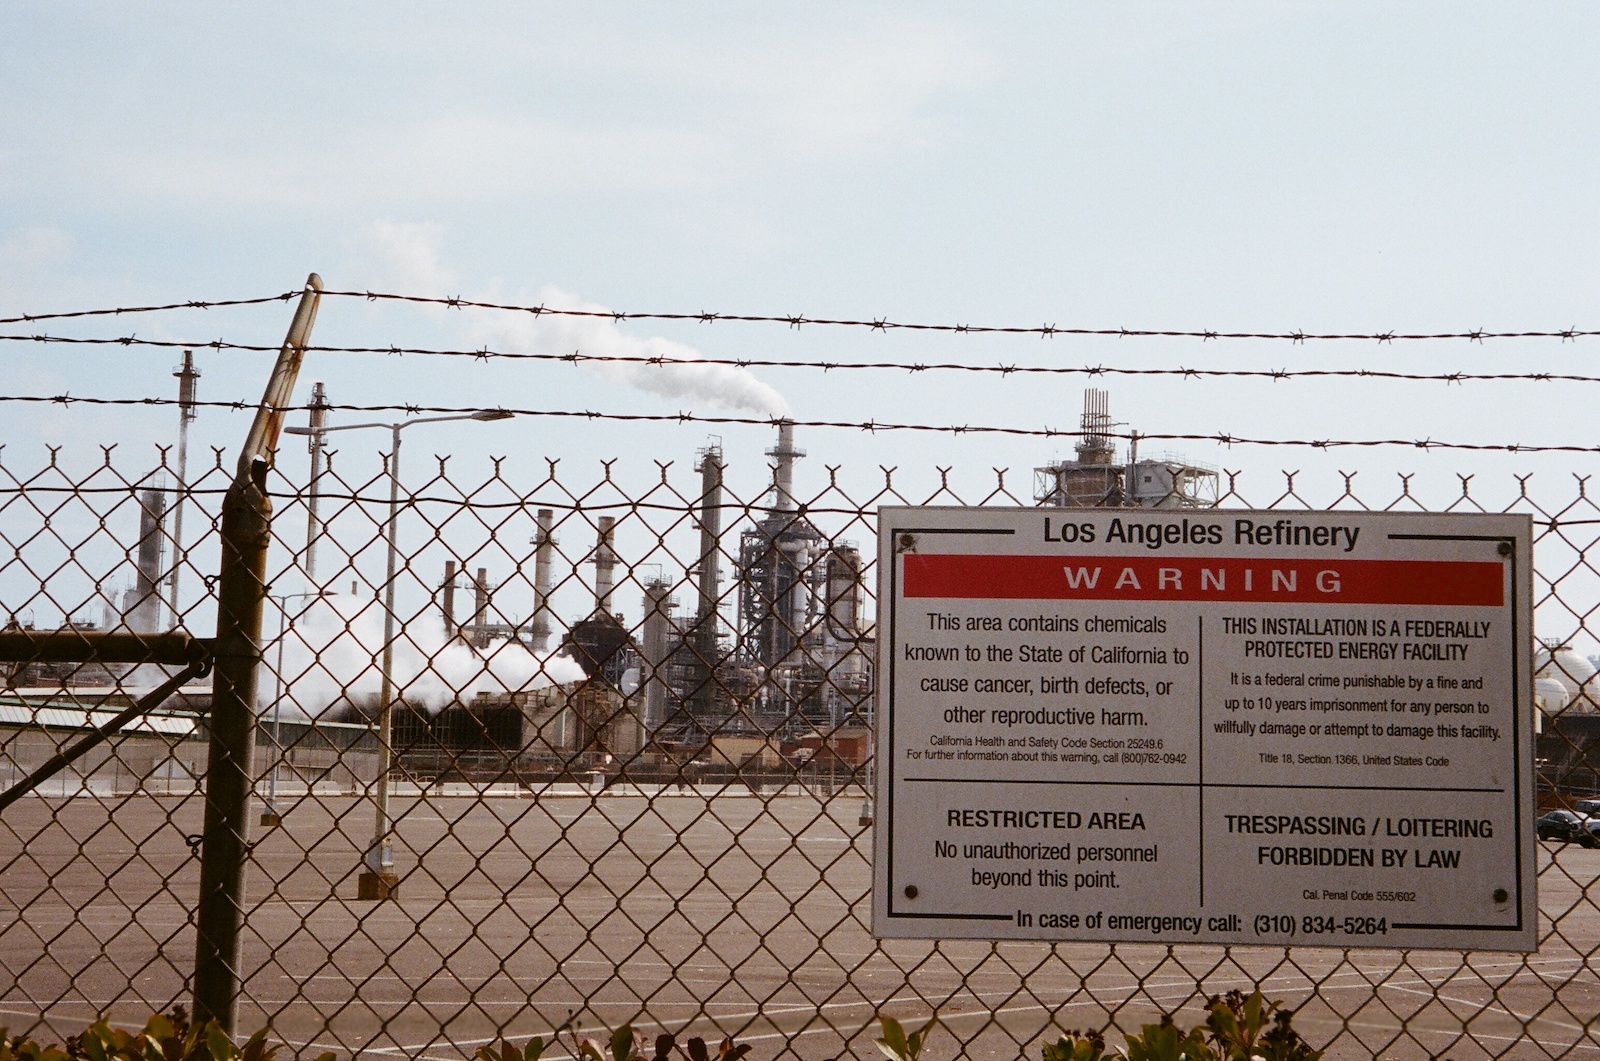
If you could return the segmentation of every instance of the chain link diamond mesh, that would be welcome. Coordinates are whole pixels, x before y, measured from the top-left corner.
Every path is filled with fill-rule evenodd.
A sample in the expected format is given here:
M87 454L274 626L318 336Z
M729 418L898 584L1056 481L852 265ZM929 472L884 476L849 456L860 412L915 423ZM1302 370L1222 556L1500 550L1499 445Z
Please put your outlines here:
M817 1058L871 1053L875 1014L940 1017L942 1053L975 1058L1021 1056L1054 1027L1134 1028L1164 1012L1197 1014L1208 995L1254 986L1297 1007L1296 1026L1335 1057L1584 1057L1600 1049L1600 851L1548 841L1539 848L1540 951L1532 955L1197 946L874 941L869 934L872 632L875 512L880 504L1031 505L1022 475L885 470L873 480L827 468L823 485L762 484L740 496L722 480L723 454L709 447L695 463L612 462L579 472L554 461L468 470L414 459L402 483L391 542L388 469L336 455L316 485L272 479L274 547L258 708L241 979L241 1026L269 1023L293 1048L460 1059L496 1037L545 1033L564 1022L731 1035L769 1057ZM0 1021L66 1034L98 1014L132 1022L187 997L191 984L209 687L199 682L0 816ZM0 609L16 626L213 630L218 510L230 477L221 453L178 492L172 469L108 448L96 461L0 453ZM1227 473L1220 506L1530 512L1535 520L1537 632L1549 640L1544 673L1577 693L1542 719L1537 763L1541 801L1549 805L1600 791L1600 692L1582 651L1596 640L1600 515L1583 479L1526 476L1491 490L1469 478L1424 494L1410 477L1369 487ZM0 784L8 785L167 673L153 666L6 664L0 702ZM385 875L386 899L359 899L363 874ZM186 505L186 541L171 542L171 506ZM387 825L376 812L387 751ZM170 597L173 564L184 566L182 599ZM394 710L382 726L386 667Z

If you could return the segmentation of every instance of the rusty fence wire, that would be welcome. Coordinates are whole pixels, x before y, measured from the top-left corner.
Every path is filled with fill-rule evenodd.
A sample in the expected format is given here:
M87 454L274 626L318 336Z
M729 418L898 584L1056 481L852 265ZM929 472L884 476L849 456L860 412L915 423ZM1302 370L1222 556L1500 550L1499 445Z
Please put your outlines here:
M1336 1057L1586 1057L1600 1051L1600 851L1549 840L1539 845L1540 950L1532 955L1201 946L873 941L869 925L876 508L882 504L1027 505L1065 501L1023 473L892 470L854 475L793 464L788 433L767 460L705 448L674 462L495 462L471 469L422 453L400 468L340 454L306 482L272 473L270 580L258 688L239 976L240 1026L270 1025L294 1050L461 1059L501 1035L521 1038L569 1023L733 1035L763 1057L870 1056L877 1014L942 1021L930 1054L979 1058L1033 1055L1051 1028L1131 1029L1175 1010L1195 1019L1208 995L1254 986L1299 1008L1295 1024ZM0 1024L70 1033L98 1014L132 1022L191 995L211 684L202 678L0 812ZM0 450L0 617L8 626L137 632L215 629L219 508L233 476L222 454L181 482L165 457ZM1544 645L1537 769L1543 806L1600 792L1600 694L1594 678L1600 515L1585 479L1542 474L1491 485L1465 476L1424 494L1411 481L1221 475L1214 492L1181 500L1227 507L1525 511L1535 518L1537 632ZM0 701L0 787L8 787L175 672L170 664L5 663Z

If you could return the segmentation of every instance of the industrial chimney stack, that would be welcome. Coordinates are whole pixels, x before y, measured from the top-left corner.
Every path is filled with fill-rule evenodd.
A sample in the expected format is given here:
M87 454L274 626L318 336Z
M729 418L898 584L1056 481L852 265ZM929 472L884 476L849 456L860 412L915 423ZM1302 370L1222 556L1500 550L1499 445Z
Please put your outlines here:
M538 509L536 515L536 533L533 539L535 547L535 609L531 624L533 651L540 653L547 651L552 628L549 600L552 590L552 561L555 538L553 534L553 511L549 509Z
M443 625L446 642L452 641L456 636L457 632L455 620L455 599L457 564L455 560L446 560L444 566L444 579L441 587L442 591L441 608L443 616Z
M310 455L310 470L307 492L307 540L304 562L304 573L308 583L316 587L316 549L322 530L318 509L320 494L320 480L327 458L325 453L326 443L325 423L327 411L329 407L322 382L314 382L312 398L308 407L308 448ZM453 624L453 615L447 618L447 624Z
M615 585L614 569L617 558L613 546L614 518L603 516L598 518L597 546L594 554L596 613L602 615L612 615L612 596Z
M767 455L775 460L775 495L773 511L790 512L797 508L793 493L793 465L795 460L805 456L805 452L794 447L794 422L785 418L779 422L779 437L776 447L767 451Z
M722 523L722 496L724 467L720 445L712 444L701 451L698 469L702 476L702 494L700 502L700 553L697 567L698 599L692 642L696 662L694 681L690 697L692 712L698 716L709 715L714 708L715 670L718 647L718 626L717 609L720 598L720 558Z
M474 600L474 609L470 627L469 638L471 644L479 648L486 647L489 641L488 624L488 614L490 605L491 591L487 576L487 568L479 567L473 580Z
M181 626L183 613L179 594L182 570L187 560L183 545L183 512L187 489L187 457L189 426L196 418L197 382L201 374L194 364L192 351L185 350L182 366L172 374L179 380L179 421L176 488L172 508L172 526L173 560L167 580L167 594L173 627Z

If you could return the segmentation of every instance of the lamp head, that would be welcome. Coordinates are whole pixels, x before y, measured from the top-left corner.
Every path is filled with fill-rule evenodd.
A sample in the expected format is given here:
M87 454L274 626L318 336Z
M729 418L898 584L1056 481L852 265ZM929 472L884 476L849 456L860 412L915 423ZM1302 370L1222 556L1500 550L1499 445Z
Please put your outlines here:
M512 418L516 414L503 409L484 409L471 414L471 419L478 421L494 421Z

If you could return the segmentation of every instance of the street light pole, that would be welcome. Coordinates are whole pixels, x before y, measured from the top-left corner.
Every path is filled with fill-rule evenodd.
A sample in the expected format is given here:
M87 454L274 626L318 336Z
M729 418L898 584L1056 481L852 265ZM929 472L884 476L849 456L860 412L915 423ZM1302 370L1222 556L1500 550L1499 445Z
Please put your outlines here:
M358 897L364 899L385 899L396 885L390 836L392 824L389 818L389 774L392 767L393 653L395 635L398 498L402 424L392 425L392 448L389 456L390 472L390 498L387 528L387 551L384 610L385 626L381 671L378 728L379 732L375 833L365 857L366 872L361 875Z
M392 726L394 701L393 664L396 618L395 604L399 503L401 431L416 424L471 420L483 422L511 418L514 414L505 410L484 409L470 414L420 418L394 423L368 423L319 428L322 433L345 430L384 428L391 430L392 445L387 461L390 480L389 512L386 529L386 575L384 593L385 630L381 664L381 681L377 724L377 771L375 790L375 824L373 838L364 856L365 869L358 878L358 899L383 900L393 896L398 882L392 856L392 823L389 813L389 774L393 763ZM286 428L292 434L312 434L312 428Z

